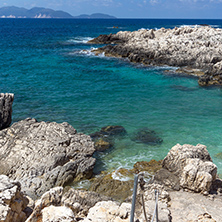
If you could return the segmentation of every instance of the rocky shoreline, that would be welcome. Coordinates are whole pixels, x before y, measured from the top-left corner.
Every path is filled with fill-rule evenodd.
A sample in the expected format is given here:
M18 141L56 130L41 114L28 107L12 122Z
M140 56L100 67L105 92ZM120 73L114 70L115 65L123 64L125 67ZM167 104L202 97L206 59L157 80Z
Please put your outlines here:
M90 44L106 44L106 46L94 50L95 54L105 53L105 56L127 58L132 62L145 64L143 65L160 66L166 65L169 66L180 67L179 72L181 72L196 76L199 78L198 82L200 86L217 85L222 85L222 29L216 29L209 26L197 26L195 27L184 27L169 29L162 28L157 30L141 30L132 32L126 31L121 31L115 34L101 35L94 39L89 41Z
M155 203L155 191L159 193L158 203L159 217L159 222L181 222L185 221L202 222L206 221L211 222L220 221L222 204L222 180L217 177L217 167L213 162L205 146L200 144L193 146L188 144L182 145L176 144L169 152L163 161L137 162L131 170L121 169L112 173L102 173L98 178L93 178L93 170L96 159L92 156L96 149L96 142L103 140L112 143L113 136L123 136L127 133L122 126L113 126L105 127L90 136L79 133L68 123L59 124L54 122L39 122L35 119L28 118L3 128L0 132L0 211L0 221L11 222L75 222L79 221L86 222L92 221L97 222L126 222L130 221L133 181L134 175L140 173L149 175L149 179L145 183L141 182L137 194L135 221L140 222L145 222L141 199L143 195L148 221L151 220ZM137 141L146 143L161 142L160 138L154 133L147 129L135 133ZM83 180L81 179L91 179L91 187L87 190L79 190L69 186L70 182ZM10 112L4 112L7 116L11 111L14 94L0 94L4 99L8 100L2 108ZM132 178L127 181L121 181L121 176ZM102 152L104 147L97 145L98 152Z

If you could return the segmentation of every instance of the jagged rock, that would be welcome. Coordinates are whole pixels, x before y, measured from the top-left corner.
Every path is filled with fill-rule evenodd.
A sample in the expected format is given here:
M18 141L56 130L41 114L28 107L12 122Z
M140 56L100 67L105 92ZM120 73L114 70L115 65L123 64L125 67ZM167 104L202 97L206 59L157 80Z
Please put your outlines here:
M127 222L129 221L129 217L131 206L131 204L127 203L122 203L120 206L118 203L111 201L101 201L103 202L99 202L93 207L89 210L89 214L86 216L88 217L83 220L83 222L97 221L95 222Z
M11 122L12 110L12 106L14 98L14 94L8 93L0 93L0 130L6 128L10 126Z
M25 211L28 204L28 199L21 192L21 186L19 182L16 182L10 179L5 175L0 175L0 221L3 222L3 221L8 222L12 221L12 222L16 221L17 222L23 222L26 220L27 216Z
M74 180L78 180L84 178L90 178L95 164L95 160L92 156L95 150L94 145L90 137L83 134L78 134L74 128L67 123L60 124L53 122L37 122L37 120L28 118L19 122L15 123L10 127L1 131L0 132L0 144L1 148L0 153L0 173L8 175L9 177L19 181L22 185L22 190L26 192L31 197L35 199L54 186L62 186Z
M94 192L81 190L76 190L72 188L71 188L66 192L64 193L61 200L61 204L65 206L70 208L75 214L77 219L78 218L86 217L90 208L94 206L97 202L111 200L111 198L102 195Z
M201 192L210 191L212 184L212 182L216 180L217 169L216 165L209 161L203 162L202 160L198 159L187 159L186 161L186 165L183 170L182 174L180 178L180 183L181 187L186 188L187 188L196 192Z
M140 30L132 32L126 31L125 32L121 31L115 34L102 35L90 42L102 44L108 44L112 43L112 45L108 45L98 49L99 50L94 50L96 54L104 52L106 56L123 57L123 58L127 57L131 62L143 63L147 65L165 65L181 67L189 67L193 69L199 69L200 71L197 75L199 79L198 83L202 86L211 85L222 85L222 58L220 49L222 40L222 29L216 29L209 26L197 26L193 27L176 27L173 29L167 29L163 28L156 30ZM195 75L195 73L191 73L191 75Z
M186 159L190 159L190 158L194 159L196 158L201 160L205 162L205 161L209 161L212 162L212 160L206 148L206 146L199 144L198 144L195 146L187 144L182 145L178 144L171 148L171 149L163 161L163 168L167 169L168 170L178 176L181 176L183 170L186 165Z
M72 210L71 209L64 206L54 206L50 205L52 206L46 207L42 210L42 222L57 222L55 221L62 222L76 222L75 216Z
M163 162L163 168L169 171L169 173L162 173L161 177L161 171L155 175L156 179L160 181L162 180L166 185L170 186L175 189L175 182L174 184L173 179L167 181L165 175L172 174L179 179L174 179L174 181L180 181L180 187L187 188L193 191L198 192L205 192L205 191L209 192L213 183L216 179L217 169L216 165L212 163L212 160L206 148L206 146L199 144L197 146L187 145L189 144L182 145L178 144L172 148L164 159ZM178 187L176 185L176 190Z
M131 138L131 140L136 142L139 143L143 143L151 145L155 145L159 144L163 142L163 140L159 137L158 136L156 132L147 128L142 128L144 129L141 129L136 132L135 132Z
M50 190L43 194L41 198L36 201L34 209L32 213L26 221L27 222L35 222L41 220L43 216L42 213L43 213L42 211L43 209L52 206L50 205L57 206L61 206L61 200L63 192L63 187L57 187L50 189Z
M180 191L180 181L179 177L175 175L169 171L163 168L159 170L154 176L151 180L151 182L156 182L160 184L163 184L168 187L178 191L179 189Z

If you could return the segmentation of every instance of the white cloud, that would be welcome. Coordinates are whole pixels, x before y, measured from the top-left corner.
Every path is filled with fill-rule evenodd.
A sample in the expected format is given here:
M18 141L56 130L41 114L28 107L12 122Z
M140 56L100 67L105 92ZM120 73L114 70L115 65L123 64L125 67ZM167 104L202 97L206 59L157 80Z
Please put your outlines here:
M154 5L159 3L159 0L151 0L149 1L151 5Z

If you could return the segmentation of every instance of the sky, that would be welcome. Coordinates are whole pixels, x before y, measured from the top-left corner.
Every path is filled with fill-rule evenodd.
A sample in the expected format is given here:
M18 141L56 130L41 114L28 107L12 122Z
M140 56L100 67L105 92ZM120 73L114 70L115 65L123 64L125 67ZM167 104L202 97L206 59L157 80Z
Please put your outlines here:
M33 7L41 7L50 8L56 10L62 10L67 12L74 16L82 14L103 13L115 16L119 18L195 18L218 19L222 19L222 0L0 0L0 7L8 6L12 6L23 7L29 9Z

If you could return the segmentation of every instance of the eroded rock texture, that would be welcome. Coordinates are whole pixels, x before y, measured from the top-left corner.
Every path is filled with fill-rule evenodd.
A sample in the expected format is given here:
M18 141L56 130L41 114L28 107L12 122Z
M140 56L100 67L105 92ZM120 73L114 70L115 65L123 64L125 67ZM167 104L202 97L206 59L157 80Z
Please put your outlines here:
M92 156L95 150L94 148L94 144L89 136L82 134L78 134L74 128L67 123L60 124L53 122L38 122L37 120L29 118L13 124L10 128L0 131L0 173L8 175L11 179L18 180L22 185L22 190L34 199L55 186L62 186L74 180L78 180L84 178L90 178L95 164L95 160Z
M156 176L157 180L160 175L162 171L167 170L169 172L163 174L163 176L168 174L168 178L162 178L162 180L165 184L165 181L169 183L175 181L179 182L180 186L183 188L187 188L193 191L198 192L209 192L213 183L216 179L217 173L217 168L215 164L213 164L212 160L206 148L206 146L199 144L195 146L187 144L182 145L178 144L171 149L163 161L163 168ZM175 186L177 185L172 183L171 186ZM177 179L169 179L174 177Z
M15 222L13 221L20 222L24 222L27 218L25 210L28 204L28 200L23 194L21 191L21 187L20 183L9 179L6 175L0 175L0 221L3 222Z
M201 86L210 85L222 85L222 29L216 29L209 26L197 26L195 27L184 27L169 29L162 28L157 30L140 30L132 32L126 31L121 31L115 34L106 35L102 35L97 38L90 41L92 43L113 44L102 47L94 52L99 53L105 52L105 56L110 56L127 58L132 62L143 63L147 65L165 65L181 67L189 67L197 71L191 73L192 75L196 73L199 77L199 83Z
M12 106L14 98L14 94L8 93L0 93L0 130L6 128L10 126L11 122L12 110Z

